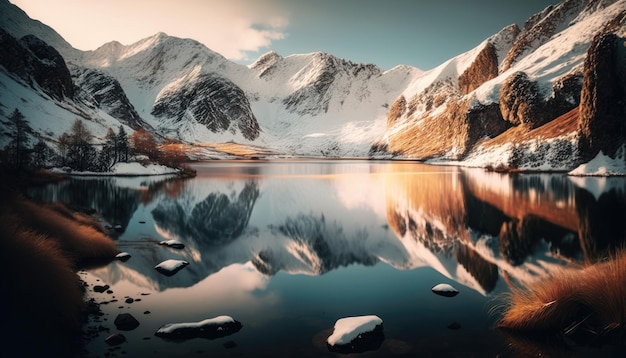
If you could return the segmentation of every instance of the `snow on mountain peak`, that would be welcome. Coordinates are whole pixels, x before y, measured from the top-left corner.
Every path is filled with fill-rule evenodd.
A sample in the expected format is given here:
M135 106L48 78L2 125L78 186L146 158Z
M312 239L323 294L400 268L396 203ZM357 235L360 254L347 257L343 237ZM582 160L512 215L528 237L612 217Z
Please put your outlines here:
M586 52L594 35L626 8L626 0L568 0L549 7L529 18L521 29L515 24L507 26L472 49L455 57L428 71L401 64L385 72L375 65L355 63L323 52L282 56L274 51L266 52L248 67L234 63L195 40L174 37L161 32L128 45L113 41L87 52L74 49L52 29L30 18L16 6L0 0L0 25L17 40L31 33L57 49L72 69L72 77L82 80L80 93L106 99L108 105L92 103L98 116L106 116L106 124L115 120L149 127L182 140L197 141L254 139L255 143L268 146L276 151L299 155L364 156L377 138L423 125L422 120L430 118L433 127L442 126L438 119L462 117L479 108L499 113L500 92L503 83L515 73L524 72L528 83L536 84L538 94L546 98L554 95L553 87L568 76L574 76L573 82L580 78ZM12 88L1 93L19 98L23 91L10 82L10 75L1 77L0 87ZM397 104L402 111L385 132L388 116ZM102 86L113 89L116 95L109 96L102 92ZM407 133L405 146L417 141ZM441 132L441 141L449 140L449 133ZM115 105L118 98L126 98L122 107ZM125 113L125 122L113 113ZM618 33L626 34L626 29L622 25ZM78 112L93 113L82 107ZM221 132L212 131L211 126L220 128ZM433 131L428 129L429 138L434 138ZM239 118L236 125L232 120L233 116ZM461 147L454 143L454 151Z

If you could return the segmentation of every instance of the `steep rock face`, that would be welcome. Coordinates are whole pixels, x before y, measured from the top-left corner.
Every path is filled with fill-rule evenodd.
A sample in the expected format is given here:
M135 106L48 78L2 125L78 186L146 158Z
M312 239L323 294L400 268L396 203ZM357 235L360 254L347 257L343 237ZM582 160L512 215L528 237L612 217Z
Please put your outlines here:
M229 131L234 134L238 129L247 140L253 140L258 137L260 130L258 123L252 111L248 100L244 92L232 82L215 74L203 74L191 81L182 81L183 83L175 83L170 87L166 87L158 96L151 113L157 117L165 117L174 118L180 121L188 117L204 125L213 132L218 133Z
M127 97L119 82L114 78L99 70L75 67L72 71L75 84L81 89L91 95L96 102L97 106L113 117L119 119L132 128L137 129L141 127L140 124L141 118Z
M19 40L24 46L30 50L39 61L38 65L34 67L34 71L33 76L36 81L54 97L59 100L65 97L72 98L74 94L74 88L70 73L63 58L58 51L40 39L32 35L27 35Z
M580 151L585 159L592 159L600 150L610 156L614 156L616 152L626 141L626 84L626 61L624 39L619 37L612 33L600 33L594 40L590 48L585 62L583 84L580 107L579 130L581 134L580 145Z
M501 70L506 71L517 61L533 50L546 43L556 33L568 25L585 7L585 2L578 0L567 0L555 6L551 5L543 11L532 16L525 22L524 26L515 43L504 59Z
M503 120L497 104L481 105L472 105L472 100L457 100L449 103L445 106L445 110L435 115L422 117L419 122L415 123L401 131L391 134L387 144L376 143L372 146L370 154L383 151L394 154L399 154L424 159L442 156L454 160L462 159L472 147L483 137L494 137L508 129L511 125Z
M468 94L469 93L477 88L485 82L498 76L498 59L496 49L494 45L488 42L481 52L478 55L470 67L458 77L458 85L462 95Z
M0 54L0 64L10 73L25 81L29 85L33 87L35 82L47 95L59 101L65 98L72 98L74 95L74 87L69 71L63 58L56 50L41 40L34 36L30 35L25 36L18 41L7 32L0 28L0 47L3 49Z

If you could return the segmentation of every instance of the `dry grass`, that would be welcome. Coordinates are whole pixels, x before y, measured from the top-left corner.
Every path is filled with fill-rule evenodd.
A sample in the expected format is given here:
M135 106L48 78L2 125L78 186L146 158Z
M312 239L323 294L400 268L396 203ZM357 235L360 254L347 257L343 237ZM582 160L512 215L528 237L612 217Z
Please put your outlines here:
M103 233L102 227L95 220L80 214L72 212L58 203L53 204L49 206L36 204L23 198L15 197L9 210L15 215L15 221L25 230L30 230L41 234L56 242L59 248L75 263L80 263L92 259L105 259L114 257L118 251L113 240Z
M523 125L519 125L511 128L498 136L485 142L485 146L498 146L510 143L523 143L537 138L546 139L555 138L577 131L579 112L579 108L577 107L570 111L539 127L535 128L531 130L527 127Z
M582 333L595 336L604 336L624 328L626 313L626 250L621 250L606 261L577 269L565 269L546 280L539 281L524 288L512 288L504 315L499 322L499 327L517 331L539 331L561 333L569 336Z
M0 217L0 224L3 228L0 232L0 257L3 267L3 276L0 300L4 308L3 323L5 330L1 339L18 348L23 356L36 355L53 357L60 356L77 356L81 334L81 319L84 307L80 283L73 269L74 264L63 252L55 242L45 235L29 230L18 224L20 220L17 216L4 213Z
M3 325L6 329L0 337L0 343L15 345L23 356L71 357L80 355L81 327L84 311L83 290L75 270L80 263L93 259L112 259L117 252L114 241L103 233L98 222L82 214L73 212L61 204L38 205L9 190L0 205L0 261L3 269L0 290L0 305L4 308Z

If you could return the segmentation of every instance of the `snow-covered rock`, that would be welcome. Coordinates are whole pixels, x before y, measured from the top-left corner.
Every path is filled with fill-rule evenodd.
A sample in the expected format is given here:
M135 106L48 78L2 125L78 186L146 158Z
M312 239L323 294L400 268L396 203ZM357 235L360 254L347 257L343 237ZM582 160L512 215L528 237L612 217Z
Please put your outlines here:
M167 246L176 249L183 249L185 246L181 241L172 239L171 240L167 240L159 242L160 245Z
M155 266L155 269L160 273L167 276L171 276L175 274L188 265L189 265L189 262L183 260L169 259L162 262Z
M196 322L176 323L171 323L163 325L155 332L155 336L167 339L176 340L182 340L194 338L200 338L213 339L231 335L237 332L242 328L242 324L229 316L220 316Z
M459 292L458 290L449 284L441 283L436 285L431 289L433 293L443 296L448 297L452 297L456 296Z
M347 317L337 320L334 326L333 333L327 339L327 345L331 351L346 352L344 353L360 352L377 349L384 339L383 330L383 323L382 319L375 315L360 316Z
M123 262L128 261L131 257L131 255L127 252L120 252L114 257L117 259Z

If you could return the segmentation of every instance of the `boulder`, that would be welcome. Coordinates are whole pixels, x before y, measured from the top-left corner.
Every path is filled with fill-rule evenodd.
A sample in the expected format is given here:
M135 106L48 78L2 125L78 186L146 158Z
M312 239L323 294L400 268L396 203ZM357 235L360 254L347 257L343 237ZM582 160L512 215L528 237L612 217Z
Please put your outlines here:
M125 252L120 252L114 257L118 260L124 262L128 261L131 257L131 256L129 253Z
M115 333L110 335L105 339L105 341L108 345L113 346L119 345L125 342L126 342L126 338L123 334L119 333Z
M129 331L134 329L138 327L139 325L139 321L138 321L129 313L121 313L116 317L114 323L117 329L124 331Z
M183 243L177 240L168 240L164 241L161 241L159 244L161 245L170 247L176 249L182 249L186 246Z
M172 276L185 267L190 264L186 261L182 260L168 259L170 260L166 260L155 266L155 269L160 273L166 276Z
M384 339L383 328L383 321L378 316L372 315L362 316L347 317L337 320L334 326L333 333L327 339L327 346L329 351L346 354L353 353L359 353L376 350L380 347Z
M441 283L431 288L432 292L438 295L446 297L452 297L456 296L459 292L457 289L450 285L449 284Z
M220 316L196 322L176 323L171 323L163 325L155 332L155 336L171 340L185 340L195 338L215 339L231 335L239 331L242 327L241 323L228 316Z

